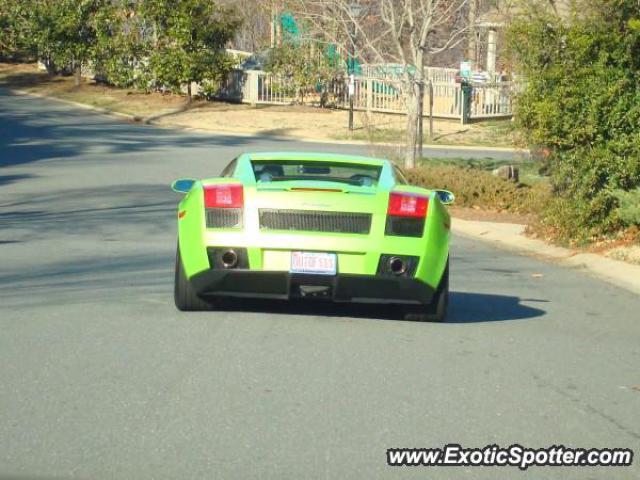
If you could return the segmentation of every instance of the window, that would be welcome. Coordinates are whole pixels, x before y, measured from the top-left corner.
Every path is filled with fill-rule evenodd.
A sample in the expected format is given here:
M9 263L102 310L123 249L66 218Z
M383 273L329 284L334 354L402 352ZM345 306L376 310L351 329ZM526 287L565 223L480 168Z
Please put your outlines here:
M258 182L293 181L307 180L314 181L325 181L343 183L359 186L373 186L377 185L382 169L381 165L373 165L341 162L292 160L257 160L251 162L255 177Z

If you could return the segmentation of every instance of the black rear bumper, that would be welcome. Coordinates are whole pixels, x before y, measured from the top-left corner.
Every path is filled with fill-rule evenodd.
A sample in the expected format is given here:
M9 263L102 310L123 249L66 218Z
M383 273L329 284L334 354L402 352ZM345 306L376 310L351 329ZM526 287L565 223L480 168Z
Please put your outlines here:
M238 297L276 299L287 300L297 298L315 298L340 302L428 304L434 293L434 289L421 281L411 278L386 275L362 275L340 274L336 276L304 274L294 274L287 272L273 271L231 270L211 269L195 274L190 280L196 292L202 296Z

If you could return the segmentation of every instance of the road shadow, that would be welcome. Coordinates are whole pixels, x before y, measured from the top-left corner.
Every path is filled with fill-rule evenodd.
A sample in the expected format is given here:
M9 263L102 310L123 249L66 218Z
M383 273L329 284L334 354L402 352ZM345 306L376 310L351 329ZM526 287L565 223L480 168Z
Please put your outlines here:
M34 175L28 174L17 174L15 175L0 175L0 186L2 186L10 184L20 180L31 179L29 178L34 178Z
M58 235L76 235L93 234L116 238L122 234L157 235L175 231L175 210L179 197L171 192L166 184L128 184L126 185L71 189L58 191L49 191L17 198L12 202L0 206L0 224L2 224L2 238L6 236L12 239L41 239Z
M360 318L364 319L397 320L402 319L400 306L391 305L335 303L318 301L292 301L248 300L226 299L220 303L218 309L229 312L245 312L273 314ZM520 320L530 319L543 316L546 312L541 309L523 305L519 297L514 296L461 292L451 292L449 312L446 323L456 324L486 322ZM526 300L528 301L545 302L542 300Z
M0 168L21 165L57 158L82 160L83 155L96 150L100 151L103 158L117 159L119 154L125 154L163 151L167 149L231 146L250 148L260 144L266 136L211 135L191 133L175 128L159 128L127 122L87 110L70 108L57 103L25 96L14 95L0 86ZM282 143L287 141L268 135L270 141Z

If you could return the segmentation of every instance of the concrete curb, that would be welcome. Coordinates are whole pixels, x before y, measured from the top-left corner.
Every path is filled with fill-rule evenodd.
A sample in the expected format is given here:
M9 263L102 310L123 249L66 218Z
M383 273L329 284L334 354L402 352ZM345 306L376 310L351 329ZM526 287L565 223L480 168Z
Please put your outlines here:
M457 234L492 243L497 246L517 252L553 260L563 266L578 269L627 290L640 294L640 266L627 263L591 253L580 253L570 249L549 245L543 241L529 238L524 235L525 226L518 224L473 221L454 218L452 224L452 231Z
M243 138L261 136L261 133L252 133L219 131L156 122L159 118L183 111L181 108L161 114L157 114L145 117L127 114L108 109L43 94L16 89L9 89L12 93L50 100L91 111L112 116L132 122L161 128L176 129L203 134L222 135ZM263 138L285 141L298 141L308 143L347 145L356 145L386 147L397 147L401 144L391 143L377 143L373 145L366 141L360 140L341 140L300 137L293 137L273 135L268 135ZM530 155L528 150L504 147L447 145L443 144L424 144L422 148L431 149L444 149L452 151L468 151L479 150L489 153L512 153L521 155L526 158Z
M111 110L106 108L99 107L70 100L27 91L15 89L11 89L10 91L15 94L24 95L49 100L76 107L82 109L116 117L134 122L144 122L144 118Z

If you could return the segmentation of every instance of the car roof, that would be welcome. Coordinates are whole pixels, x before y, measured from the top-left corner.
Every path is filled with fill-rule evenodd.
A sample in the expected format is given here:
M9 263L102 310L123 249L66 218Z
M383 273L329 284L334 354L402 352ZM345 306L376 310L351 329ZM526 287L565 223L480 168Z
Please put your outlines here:
M311 152L261 152L259 153L248 153L249 160L294 160L326 162L327 161L335 162L354 163L370 165L382 166L390 162L385 159L364 156L340 154Z

